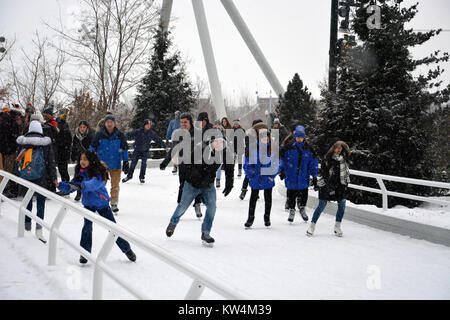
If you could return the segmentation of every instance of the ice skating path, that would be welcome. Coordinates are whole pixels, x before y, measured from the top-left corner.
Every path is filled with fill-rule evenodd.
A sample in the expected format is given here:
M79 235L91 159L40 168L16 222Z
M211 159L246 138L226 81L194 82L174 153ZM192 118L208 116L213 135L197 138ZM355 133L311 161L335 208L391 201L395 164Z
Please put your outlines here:
M264 201L262 192L256 208L256 217L253 229L245 230L243 226L247 216L249 193L244 201L238 199L243 180L235 178L235 187L226 199L218 189L217 210L211 234L217 241L213 249L201 246L201 220L197 219L192 207L186 212L171 238L166 238L165 229L175 208L178 188L178 177L171 174L171 170L147 169L146 184L139 184L137 171L134 178L121 186L117 223L191 263L221 281L238 289L241 294L252 299L450 299L450 248L428 242L374 229L344 220L342 227L345 236L339 239L333 235L334 222L331 216L324 214L319 220L314 237L305 237L308 224L301 221L298 212L292 225L287 222L283 197L274 190L270 229L263 226ZM57 266L47 267L47 246L35 239L34 232L27 232L24 238L17 238L17 212L3 202L0 218L0 299L91 299L93 268L91 264L84 266L78 264L79 255L63 242L58 243ZM155 299L183 299L193 280L135 247L137 262L131 264L116 246L107 262L131 283ZM69 213L60 229L75 242L79 242L83 220L78 215ZM105 275L104 286L104 299L127 299L133 297ZM108 232L101 228L94 226L93 252L97 253ZM45 220L54 220L57 207L53 201L48 201ZM202 299L221 299L207 288L202 295ZM307 207L307 213L311 218L313 209Z

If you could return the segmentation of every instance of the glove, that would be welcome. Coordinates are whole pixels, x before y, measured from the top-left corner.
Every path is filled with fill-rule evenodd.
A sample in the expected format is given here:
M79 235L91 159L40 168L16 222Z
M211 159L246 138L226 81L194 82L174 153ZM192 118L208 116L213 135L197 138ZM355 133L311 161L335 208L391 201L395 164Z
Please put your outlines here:
M234 185L226 184L225 189L224 187L223 193L225 197L230 193L233 187L233 186Z
M128 161L124 161L123 163L122 170L124 173L125 174L127 175L129 171L129 163Z
M62 192L65 193L70 193L70 185L68 183L61 181L58 186L57 188Z
M317 184L317 177L314 177L312 181L312 183L314 187L314 191L318 191L319 189L318 185Z
M81 191L82 188L80 184L71 183L69 182L68 184L70 188L70 191Z
M166 166L167 165L164 165L163 161L160 165L160 170L165 170Z
M281 171L279 175L281 180L284 180L286 177L285 173L283 172L285 171Z

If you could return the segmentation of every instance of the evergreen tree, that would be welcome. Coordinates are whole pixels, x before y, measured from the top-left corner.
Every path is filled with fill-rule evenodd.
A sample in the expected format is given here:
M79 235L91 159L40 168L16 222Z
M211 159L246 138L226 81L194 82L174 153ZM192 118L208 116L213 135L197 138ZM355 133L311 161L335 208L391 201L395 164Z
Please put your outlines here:
M311 96L311 94L306 86L305 87L297 72L288 84L287 89L284 95L280 97L278 106L276 108L276 115L280 120L281 123L285 125L291 130L296 123L304 126L308 135L311 133L315 125L316 115L316 102Z
M366 23L369 15L363 6L356 10L356 16L352 23L352 28L362 44L352 47L342 47L338 59L337 80L337 94L327 92L323 93L325 108L322 113L316 144L322 147L321 155L329 148L334 136L346 141L352 149L352 169L420 179L432 179L436 161L430 152L431 142L435 138L431 129L432 117L429 108L431 104L438 104L448 99L448 90L430 92L430 89L438 87L442 83L437 80L443 71L438 67L416 78L411 74L420 66L427 66L448 60L448 53L442 54L438 51L423 59L415 60L410 53L410 48L424 43L441 32L437 30L424 33L405 28L405 24L412 20L418 11L417 4L407 8L400 6L401 0L391 0L381 4L382 29L368 29ZM349 199L356 203L368 203L381 205L381 196L351 189ZM386 182L388 189L407 193L427 195L431 191L422 187L391 182ZM353 183L362 183L379 188L375 180L352 176ZM418 203L403 199L391 197L389 205L403 204L411 206Z
M165 137L168 124L173 119L175 111L188 112L195 103L192 87L185 73L179 52L169 53L172 43L170 36L170 32L163 32L161 25L155 35L155 42L149 68L141 83L138 87L138 93L135 99L135 111L131 127L138 128L142 126L145 119L151 119L153 123L152 127L160 136Z

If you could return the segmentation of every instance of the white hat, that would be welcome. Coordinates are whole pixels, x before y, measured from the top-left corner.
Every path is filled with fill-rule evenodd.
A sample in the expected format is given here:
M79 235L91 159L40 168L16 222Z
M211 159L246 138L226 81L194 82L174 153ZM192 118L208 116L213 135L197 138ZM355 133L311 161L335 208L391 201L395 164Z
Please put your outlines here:
M35 120L31 121L30 123L28 132L34 132L38 133L43 134L43 130L41 125L39 121Z
M43 117L41 113L35 113L30 116L30 120L32 121L34 120L39 121L42 125L45 122Z

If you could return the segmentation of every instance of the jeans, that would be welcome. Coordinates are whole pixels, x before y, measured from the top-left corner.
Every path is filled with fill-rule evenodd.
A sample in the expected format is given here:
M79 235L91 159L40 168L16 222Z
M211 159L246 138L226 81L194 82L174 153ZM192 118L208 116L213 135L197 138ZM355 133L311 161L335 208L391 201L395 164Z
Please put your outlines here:
M222 164L218 169L216 173L216 179L220 180L221 178L222 168Z
M141 179L145 179L145 175L147 164L147 160L149 155L149 151L134 151L133 155L132 156L132 161L129 170L128 174L128 178L132 178L136 166L139 159L141 159L141 165L139 178Z
M37 193L35 193L37 202L37 216L43 220L44 218L45 203L46 199L45 197ZM27 210L32 211L32 199L31 199L27 206ZM31 218L26 215L25 216L25 223L31 223ZM36 229L42 229L42 226L38 224L36 224Z
M174 212L171 218L170 222L176 225L179 221L181 217L187 210L192 202L197 196L202 195L205 202L207 208L203 222L201 228L202 232L209 234L211 229L215 214L216 210L216 189L212 183L209 188L205 189L199 189L194 187L189 183L185 180L184 184L181 200Z
M91 221L85 218L84 220L84 224L81 235L80 246L83 247L86 251L91 252L92 244L92 233L93 229ZM103 217L115 223L116 223L111 208L109 207L101 209L97 209L89 207L84 207L93 212L97 212ZM116 243L122 252L125 253L130 250L130 246L128 242L122 238L118 237Z
M329 201L323 200L319 200L319 204L317 208L315 209L312 220L313 223L316 223L326 206L328 202ZM344 199L338 201L338 209L336 215L336 222L341 222L342 220L344 215L345 209L346 200Z

